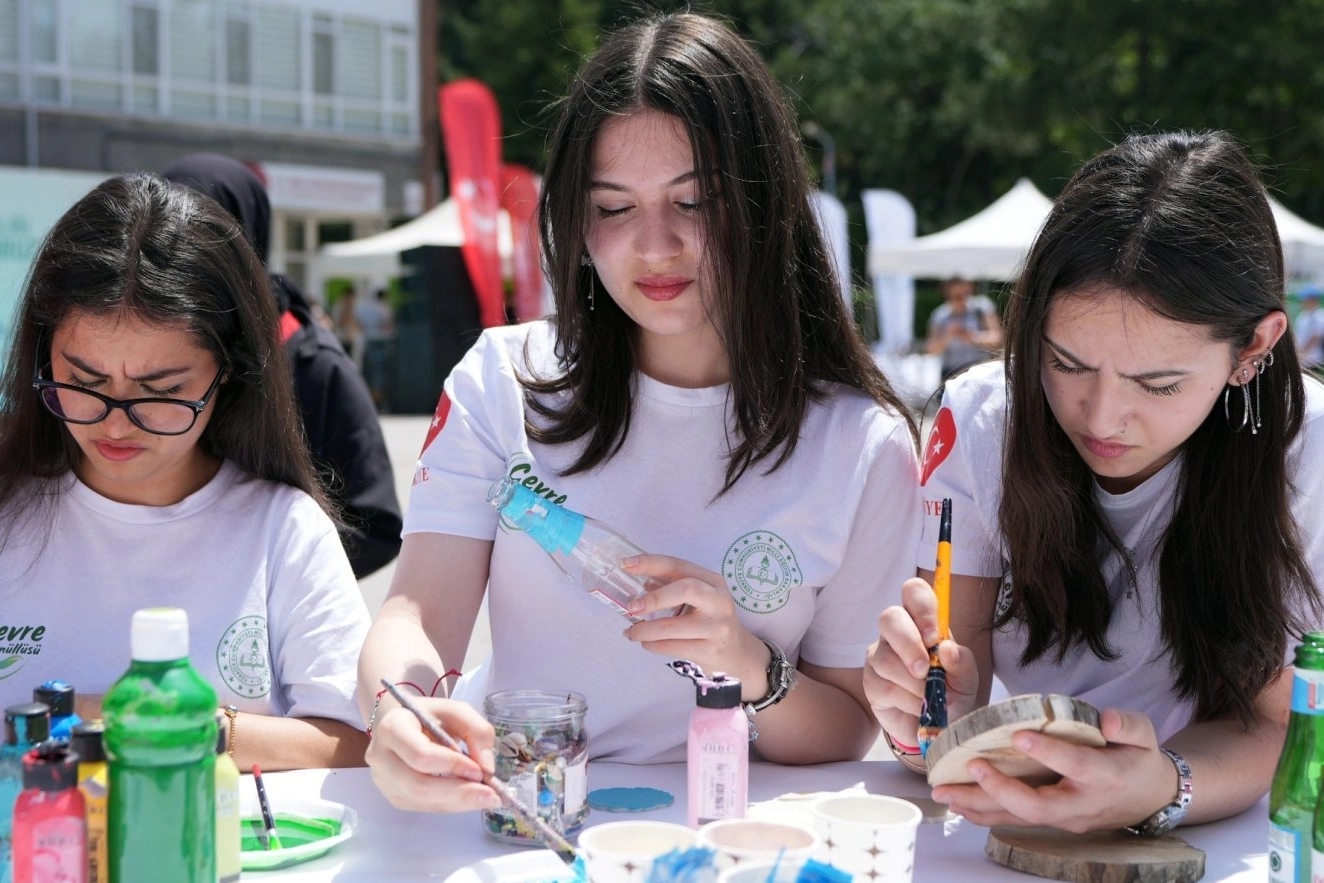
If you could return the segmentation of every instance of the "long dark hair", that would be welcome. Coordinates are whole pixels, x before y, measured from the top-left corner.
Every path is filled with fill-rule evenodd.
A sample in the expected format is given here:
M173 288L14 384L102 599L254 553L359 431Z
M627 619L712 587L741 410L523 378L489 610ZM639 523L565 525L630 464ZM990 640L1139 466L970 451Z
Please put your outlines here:
M809 403L823 394L820 382L834 382L858 389L907 420L916 439L914 423L864 345L841 298L837 278L810 205L808 175L793 116L774 79L756 53L727 26L709 17L673 13L637 22L611 34L576 77L553 132L540 204L540 233L556 304L557 353L564 373L553 378L523 378L529 411L548 419L545 426L528 425L530 438L553 445L588 438L570 473L591 469L619 451L629 430L638 335L634 324L609 297L597 297L593 311L586 301L596 270L583 264L593 143L606 121L644 111L659 111L677 118L688 133L699 181L714 191L706 194L703 221L708 267L717 295L707 308L728 355L735 428L723 493L752 465L772 457L771 472L792 454Z
M278 341L276 312L261 264L237 223L211 199L148 174L114 177L100 184L68 210L46 237L29 274L0 390L0 514L20 510L32 478L64 476L79 461L79 449L62 422L43 409L32 386L34 365L49 363L52 334L69 315L131 315L147 323L183 327L226 368L226 379L214 395L214 413L198 441L203 450L256 477L289 484L327 506L301 436L286 359Z
M1091 473L1051 413L1040 381L1041 341L1049 306L1054 297L1083 296L1094 286L1124 293L1162 317L1202 328L1210 339L1228 345L1230 375L1237 351L1249 345L1261 319L1285 308L1283 253L1266 193L1245 151L1226 133L1136 135L1087 162L1065 186L1032 249L1009 306L1006 359L1009 403L1000 522L1010 561L1013 603L996 625L1020 619L1029 629L1022 665L1053 651L1060 662L1069 648L1082 642L1100 659L1116 657L1105 636L1113 612L1098 561L1101 539L1122 553L1121 544L1096 506ZM1162 541L1159 564L1161 635L1172 656L1176 694L1193 702L1197 720L1234 716L1249 724L1256 695L1281 672L1289 633L1303 629L1296 611L1319 608L1318 594L1291 512L1287 449L1302 427L1306 393L1290 330L1273 347L1273 365L1259 371L1263 429L1257 434L1234 431L1218 404L1183 446L1176 507Z

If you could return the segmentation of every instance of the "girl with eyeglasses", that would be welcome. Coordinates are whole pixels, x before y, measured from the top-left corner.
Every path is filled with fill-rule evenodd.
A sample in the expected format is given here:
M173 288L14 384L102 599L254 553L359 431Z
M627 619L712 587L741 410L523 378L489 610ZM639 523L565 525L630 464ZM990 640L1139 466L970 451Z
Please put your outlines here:
M354 663L368 624L367 613L300 435L286 359L279 349L276 311L262 266L234 220L211 199L150 175L112 177L85 196L56 223L38 254L25 288L0 394L0 589L5 621L0 637L1 704L25 700L33 685L58 677L78 688L82 716L98 715L100 697L126 665L131 614L140 607L178 605L189 612L193 663L212 681L229 716L230 747L242 768L256 762L270 769L361 764L365 740L353 702Z

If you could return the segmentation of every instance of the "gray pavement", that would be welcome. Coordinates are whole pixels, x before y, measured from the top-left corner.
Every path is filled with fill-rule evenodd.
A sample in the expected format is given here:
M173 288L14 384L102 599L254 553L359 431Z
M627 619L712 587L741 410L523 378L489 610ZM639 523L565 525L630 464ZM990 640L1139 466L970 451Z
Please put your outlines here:
M415 465L430 423L430 416L385 414L379 417L395 474L397 496L403 508L407 508ZM389 589L396 566L393 562L358 582L370 614L375 616ZM485 600L474 628L463 669L468 670L484 660L490 652L491 647Z
M430 422L430 415L381 415L381 423L396 477L397 494L403 507L407 507L415 464ZM470 670L486 658L492 649L489 630L485 600L474 628L463 669ZM359 584L370 613L375 615L387 593L395 568L394 562L362 580ZM868 755L867 759L892 759L881 737Z

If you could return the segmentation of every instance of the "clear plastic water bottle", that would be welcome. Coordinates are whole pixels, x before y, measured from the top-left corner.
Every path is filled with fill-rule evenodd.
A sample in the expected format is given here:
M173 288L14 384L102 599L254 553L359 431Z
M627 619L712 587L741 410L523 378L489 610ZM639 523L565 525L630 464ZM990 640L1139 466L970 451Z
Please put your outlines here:
M633 622L642 619L627 613L629 605L652 589L665 584L656 578L629 573L622 568L621 561L625 558L646 553L634 543L597 520L554 503L507 477L495 483L489 491L487 499L510 525L524 532L544 549L559 568L586 588L593 597Z
M38 743L48 738L50 725L50 708L43 703L25 703L6 707L5 712L5 737L0 749L0 883L11 883L13 878L12 835L13 812L16 801L23 787L22 757Z
M216 883L215 765L217 694L189 663L188 619L183 609L155 608L138 611L133 615L131 637L132 662L127 672L111 687L102 704L105 723L104 744L109 763L109 864L111 881L170 881L174 883Z

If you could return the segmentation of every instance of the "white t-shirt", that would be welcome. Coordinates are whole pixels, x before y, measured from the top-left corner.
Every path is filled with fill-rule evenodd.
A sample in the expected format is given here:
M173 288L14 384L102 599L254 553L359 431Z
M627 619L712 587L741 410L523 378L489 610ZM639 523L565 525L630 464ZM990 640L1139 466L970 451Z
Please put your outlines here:
M1019 665L1026 638L1021 624L1014 621L992 634L994 672L1011 694L1054 692L1073 695L1097 706L1140 710L1152 719L1162 741L1188 724L1193 704L1176 696L1160 632L1158 600L1158 542L1171 518L1182 460L1180 456L1149 479L1126 494L1110 495L1095 485L1095 500L1136 563L1136 581L1133 586L1124 557L1105 543L1100 564L1114 609L1106 640L1119 655L1114 661L1099 660L1087 647L1075 645L1059 665L1051 652L1026 668ZM952 574L1000 578L1007 576L1004 548L998 527L1006 399L1003 365L999 362L977 366L949 383L927 444L924 468L925 533L917 554L917 566L933 570L938 528L937 507L943 497L953 498ZM1306 560L1318 580L1324 582L1324 525L1318 515L1324 500L1324 387L1308 378L1305 424L1289 452L1293 489L1292 508L1301 530ZM1005 582L997 604L1010 603Z
M332 718L363 728L354 698L357 658L369 624L366 608L332 522L309 496L287 485L254 479L227 461L208 484L174 506L122 505L98 494L71 475L53 482L62 488L52 514L30 514L0 554L0 677L0 697L5 705L31 699L31 689L49 679L63 679L81 693L103 694L129 666L130 623L134 610L155 606L181 607L189 614L191 663L217 691L220 704L233 703L243 711L279 716Z
M682 558L725 575L742 623L755 634L778 643L789 657L825 667L859 668L876 633L876 617L883 607L896 602L902 581L913 573L910 556L919 535L917 460L906 424L862 394L842 389L811 406L793 457L768 478L758 464L721 498L729 420L728 386L683 390L636 374L634 411L625 445L609 461L587 473L563 476L580 445L547 446L530 442L525 431L523 393L514 375L527 339L532 363L544 377L554 373L551 327L541 322L486 331L449 378L419 464L404 529L494 540L488 591L493 650L489 663L466 675L457 694L481 708L484 695L498 689L577 691L586 696L592 757L637 763L682 761L695 686L666 667L670 660L622 637L628 622L571 581L530 538L498 529L498 516L485 499L490 485L507 473L572 509L603 521L648 551ZM445 592L444 574L438 574L437 591Z

